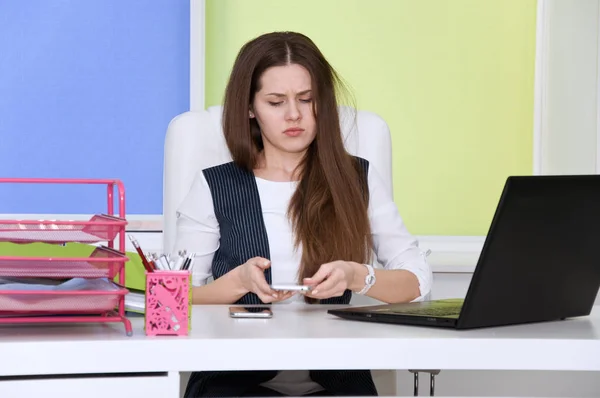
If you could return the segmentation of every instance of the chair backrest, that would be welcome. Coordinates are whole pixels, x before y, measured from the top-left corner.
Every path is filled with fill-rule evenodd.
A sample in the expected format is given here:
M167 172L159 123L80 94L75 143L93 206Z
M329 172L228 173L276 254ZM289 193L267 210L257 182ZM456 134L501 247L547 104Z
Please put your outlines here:
M171 252L176 238L176 211L187 194L197 172L205 168L225 163L232 160L225 142L221 125L222 106L213 106L204 111L186 112L175 117L170 123L166 132L164 159L163 210L163 252ZM370 162L370 166L376 169L383 179L392 195L391 139L389 129L385 121L376 114L366 111L355 111L351 108L341 106L339 110L342 132L346 148L351 154L365 158Z

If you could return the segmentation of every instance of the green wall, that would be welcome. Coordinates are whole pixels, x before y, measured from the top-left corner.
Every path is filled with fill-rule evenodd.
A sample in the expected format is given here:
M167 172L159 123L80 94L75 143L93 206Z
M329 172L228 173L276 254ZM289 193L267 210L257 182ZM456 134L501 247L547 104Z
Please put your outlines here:
M206 0L206 106L220 104L228 75L237 52L243 43L262 33L277 30L299 31L311 37L352 88L358 108L378 113L387 121L392 132L395 200L411 232L420 235L485 235L506 176L516 174L532 174L533 103L536 0L303 0Z

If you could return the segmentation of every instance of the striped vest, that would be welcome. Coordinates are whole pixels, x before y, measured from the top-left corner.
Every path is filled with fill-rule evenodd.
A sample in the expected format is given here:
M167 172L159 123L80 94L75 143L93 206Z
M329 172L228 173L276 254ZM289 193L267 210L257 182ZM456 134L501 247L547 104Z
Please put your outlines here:
M259 194L254 174L240 168L231 162L203 170L204 175L211 191L215 213L220 229L220 245L213 258L212 271L215 280L255 256L270 259L268 238L263 218ZM276 376L277 370L272 371L216 372L194 372L190 378L185 394L185 398L213 396L239 396ZM336 370L310 370L311 379L334 395L377 395L370 371L366 370L340 371ZM349 304L352 292L347 290L342 296L321 300L321 304ZM237 304L244 305L263 304L256 294L248 293L238 300ZM357 157L365 173L368 173L368 161ZM264 270L267 283L271 284L271 268Z
M259 194L254 174L241 169L232 162L210 168L203 171L212 194L215 214L220 228L220 246L214 256L212 266L212 273L215 279L219 278L237 266L242 264L254 257L270 258L269 243L263 217ZM351 291L347 290L342 296L321 300L321 304L349 304L351 297ZM237 304L249 305L263 303L255 293L248 293L239 300ZM366 175L368 172L368 161L357 157ZM267 283L271 284L271 267L264 270Z

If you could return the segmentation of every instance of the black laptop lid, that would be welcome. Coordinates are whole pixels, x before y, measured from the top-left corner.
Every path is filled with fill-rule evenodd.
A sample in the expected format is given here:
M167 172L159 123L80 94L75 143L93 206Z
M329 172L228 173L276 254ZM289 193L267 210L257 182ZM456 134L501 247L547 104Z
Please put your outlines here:
M585 176L529 176L508 178L488 234L459 319L458 328L466 328L552 320L589 314L600 286L600 175Z

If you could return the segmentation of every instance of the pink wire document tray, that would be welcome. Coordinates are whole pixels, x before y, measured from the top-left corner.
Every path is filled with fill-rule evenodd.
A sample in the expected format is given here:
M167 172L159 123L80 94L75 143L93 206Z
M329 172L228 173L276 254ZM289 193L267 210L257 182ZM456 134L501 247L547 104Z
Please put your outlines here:
M123 264L128 260L127 256L120 252L108 247L102 246L96 248L87 258L51 257L34 257L0 256L0 275L11 277L36 277L59 278L72 278L76 277L89 278L114 278L118 273Z
M125 190L121 181L113 179L63 179L41 178L0 178L0 183L11 184L106 185L106 213L96 214L85 220L56 220L0 220L0 242L10 242L20 244L38 243L61 244L72 242L105 245L96 247L88 257L68 257L0 256L0 324L15 323L41 323L122 322L128 336L132 335L131 323L125 315L124 298L128 291L125 286L125 264L127 260L125 244L125 228L127 224L125 213ZM40 278L46 282L40 283Z
M95 243L103 241L112 241L127 223L126 220L117 217L100 214L101 215L95 215L88 221L68 221L4 220L0 220L0 241L19 243L41 242L52 243L81 242L79 243Z

